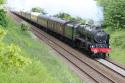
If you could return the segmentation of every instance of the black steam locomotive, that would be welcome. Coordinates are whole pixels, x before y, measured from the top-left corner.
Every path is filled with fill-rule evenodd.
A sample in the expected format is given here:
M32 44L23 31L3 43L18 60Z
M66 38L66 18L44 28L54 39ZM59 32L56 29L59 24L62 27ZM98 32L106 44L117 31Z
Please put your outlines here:
M84 25L77 24L73 22L69 21L66 21L59 18L49 16L45 15L41 15L38 13L30 13L22 11L20 12L16 12L16 14L27 20L36 24L42 27L44 27L44 30L52 33L55 34L64 40L68 41L71 45L80 49L81 49L85 50L89 52L91 57L93 58L95 57L104 58L106 57L106 53L107 55L111 49L109 46L109 34L108 34L100 27L98 27L86 24Z

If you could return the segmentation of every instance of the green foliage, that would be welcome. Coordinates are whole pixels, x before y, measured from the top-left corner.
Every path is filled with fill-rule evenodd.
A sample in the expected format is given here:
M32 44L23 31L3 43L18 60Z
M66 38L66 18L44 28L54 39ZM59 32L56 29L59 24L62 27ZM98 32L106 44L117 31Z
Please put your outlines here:
M83 83L79 78L79 77L74 74L63 62L63 61L58 58L55 54L56 54L53 50L48 47L45 43L41 42L30 32L29 31L22 34L23 33L20 29L20 24L15 23L12 19L9 18L9 23L8 27L12 27L11 28L7 28L8 32L5 38L4 37L4 42L9 43L14 43L19 45L24 55L31 58L32 59L32 63L31 64L24 67L22 72L17 72L16 74L11 73L9 74L5 72L3 76L3 72L0 72L0 83ZM58 69L58 73L57 71ZM3 81L4 80L6 81Z
M106 26L105 30L110 33L110 42L112 50L110 54L110 58L117 61L118 62L122 64L125 64L125 36L124 38L125 34L125 10L124 12L125 8L125 0L96 0L98 1L100 5L104 7L104 18L105 16L104 20L105 18L104 23L105 26L106 24L105 28Z
M19 70L17 69L22 69L23 67L31 62L30 59L26 58L21 55L21 50L17 45L13 44L12 44L8 46L5 44L1 43L0 46L1 51L0 54L0 62L1 66L0 64L1 68L1 69L5 70L9 70L12 69L12 70L14 69Z
M0 4L4 4L6 1L7 0L0 0Z
M84 24L85 24L86 20L85 20L80 17L76 17L74 20L79 23Z
M36 12L44 14L44 15L48 13L43 9L39 7L35 7L31 9L32 12Z
M122 64L125 64L125 36L124 38L125 33L124 32L125 30L123 29L119 31L116 31L112 32L111 37L111 48L112 46L111 58Z
M2 41L5 36L7 32L8 31L6 31L3 29L2 28L4 27L0 26L0 42L2 42Z
M112 50L110 54L110 57L111 59L116 61L121 64L125 64L125 41L124 43L125 39L125 36L124 38L125 34L125 29L118 30L117 28L117 30L113 30L113 28L111 27L107 27L109 28L105 28L105 31L109 33L110 33L110 43Z
M85 20L81 19L83 18L77 17L75 18L73 17L69 14L64 12L60 12L59 14L54 15L54 17L57 17L65 20L72 21L78 23L85 24Z
M28 24L24 21L22 21L21 24L21 31L28 31L29 29L29 28Z
M58 80L60 79L56 79L49 74L51 73L48 73L45 67L44 68L44 64L43 66L40 61L34 61L33 63L28 66L26 66L22 72L15 72L17 73L11 72L4 72L0 71L0 83L64 83Z
M120 35L120 36L115 37L115 39L113 39L112 44L116 46L117 47L125 48L125 42L124 44L125 39L124 35Z
M20 48L16 45L14 44L8 45L2 42L3 39L6 34L6 32L3 28L2 30L2 26L0 29L0 69L6 71L4 70L17 69L22 69L22 66L23 68L26 64L30 63L30 59L23 57L21 53L22 53Z
M104 20L105 24L105 25L112 26L112 28L116 29L114 28L118 29L116 28L125 28L125 10L124 12L125 8L125 0L96 0L99 1L100 5L104 7L104 11L105 21Z
M0 25L4 27L7 27L7 23L6 12L2 9L0 9Z
M72 20L72 19L71 15L64 12L60 12L59 14L54 15L54 17L56 17L66 20Z
M125 41L124 43L125 39L124 35L125 37L124 29L120 30L118 32L118 30L113 32L111 35L111 45L117 48L121 48L124 49L125 47Z

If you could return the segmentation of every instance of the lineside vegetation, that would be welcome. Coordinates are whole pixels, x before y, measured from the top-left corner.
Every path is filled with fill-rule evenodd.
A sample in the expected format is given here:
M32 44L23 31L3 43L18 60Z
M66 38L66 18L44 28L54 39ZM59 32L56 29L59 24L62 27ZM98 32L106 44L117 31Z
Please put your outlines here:
M0 9L0 83L82 83L82 82L74 73L69 70L67 66L55 56L53 52L51 52L49 47L45 44L40 42L29 30L29 26L26 22L22 22L18 24L10 17L6 16L6 11L5 13L4 9ZM4 3L3 0L0 0L0 4ZM58 73L57 71L58 69Z
M63 62L56 57L52 51L46 44L42 43L39 41L37 39L32 33L28 31L28 27L29 27L25 22L21 22L20 24L15 23L10 17L7 17L8 26L5 29L1 24L0 29L0 74L0 83L82 83L82 82L77 76L73 74ZM58 73L57 71L58 69Z
M104 7L104 20L105 30L111 34L111 42L110 40L112 49L111 56L111 58L119 62L120 63L125 64L125 39L124 35L125 37L124 31L125 33L125 10L124 12L125 8L125 0L96 0L98 1L100 5Z
M21 25L16 23L10 18L8 18L8 27L5 29L8 31L3 41L7 44L13 43L19 46L21 50L21 53L19 54L23 54L22 56L26 58L26 62L28 59L28 64L23 66L21 69L22 70L16 70L18 71L12 70L13 71L3 72L1 71L0 77L1 77L0 79L6 80L7 80L6 83L78 83L82 83L82 81L68 69L68 67L60 60L59 60L52 50L47 45L42 42L38 41L36 37L30 32L27 30L23 30L21 29ZM0 80L0 83L4 83L6 82L3 82ZM24 21L23 23L25 27L27 24L25 25ZM58 73L57 71L58 69ZM12 74L13 73L15 74Z

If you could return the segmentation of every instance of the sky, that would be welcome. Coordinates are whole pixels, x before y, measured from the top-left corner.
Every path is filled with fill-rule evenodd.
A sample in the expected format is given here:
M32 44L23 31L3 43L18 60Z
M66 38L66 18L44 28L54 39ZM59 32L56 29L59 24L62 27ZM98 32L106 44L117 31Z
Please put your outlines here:
M96 20L95 21L103 20L103 13L102 10L104 9L96 5L98 4L93 0L7 0L7 2L8 6L16 9L19 10L26 9L24 10L29 11L32 9L30 8L36 7L40 7L44 9L49 15L53 15L58 13L60 12L64 12L68 13L73 16L77 16L83 18Z

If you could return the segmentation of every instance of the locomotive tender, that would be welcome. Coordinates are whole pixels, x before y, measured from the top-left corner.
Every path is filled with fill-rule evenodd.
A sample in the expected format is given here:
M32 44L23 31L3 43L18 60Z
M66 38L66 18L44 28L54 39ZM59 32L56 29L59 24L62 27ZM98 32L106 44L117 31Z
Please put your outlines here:
M92 26L87 24L83 25L77 24L73 22L69 21L62 20L62 19L50 16L44 15L37 13L31 13L22 11L20 12L16 12L16 14L17 14L30 22L31 22L35 23L43 28L44 28L44 30L52 33L55 34L64 40L68 41L71 45L78 48L83 49L89 52L91 57L93 58L97 57L101 58L105 58L108 53L109 53L111 49L109 45L110 45L109 42L109 34L108 34L100 27Z

